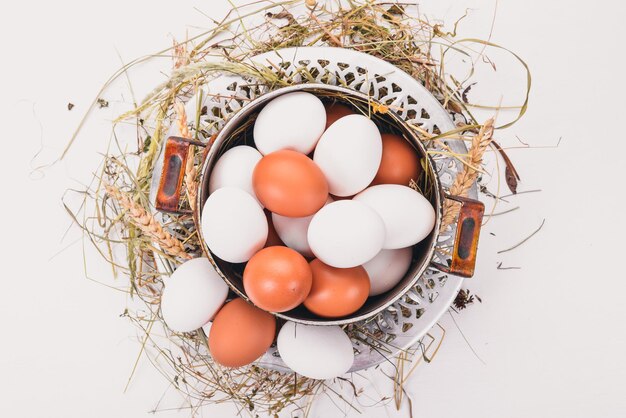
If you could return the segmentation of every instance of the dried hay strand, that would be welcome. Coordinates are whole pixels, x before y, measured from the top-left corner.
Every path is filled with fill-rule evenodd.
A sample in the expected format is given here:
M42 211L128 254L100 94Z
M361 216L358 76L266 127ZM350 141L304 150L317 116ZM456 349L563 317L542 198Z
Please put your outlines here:
M483 156L493 139L495 118L492 118L487 120L480 130L478 134L474 135L463 169L458 173L453 184L450 188L449 193L455 196L467 197L469 190L476 181L479 173L477 167L481 167ZM454 220L458 216L460 208L460 204L449 199L445 199L443 207L443 215L440 230L446 229Z
M151 238L165 251L169 254L176 257L187 260L193 257L186 252L182 243L163 228L161 224L155 220L154 216L146 211L143 207L139 206L129 195L121 191L117 187L106 184L105 188L108 195L117 201L120 206L126 210L125 217L141 230L145 234Z
M198 184L196 180L197 175L197 171L195 163L195 147L190 144L184 172L184 177L187 199L192 210L195 210L197 194ZM188 126L186 111L183 103L179 101L175 105L175 109L178 116L177 124L178 126L179 132L182 138L192 139L192 136Z

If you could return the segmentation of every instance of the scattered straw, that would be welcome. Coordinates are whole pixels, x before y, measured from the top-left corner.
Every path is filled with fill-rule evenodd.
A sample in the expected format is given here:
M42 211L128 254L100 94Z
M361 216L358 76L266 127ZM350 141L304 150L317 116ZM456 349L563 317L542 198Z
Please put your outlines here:
M493 137L495 119L491 118L485 122L478 133L473 138L463 170L458 173L454 182L449 191L451 195L466 197L470 189L477 179L479 172L476 167L482 167L482 158ZM461 205L448 199L444 202L443 211L444 214L442 219L441 228L442 231L451 224L458 215Z
M186 112L184 104L180 101L175 103L175 109L178 117L177 124L179 131L180 137L189 139L192 137L189 129L188 124Z
M539 232L540 232L543 227L545 223L545 219L543 219L539 227L528 236L518 243L509 248L502 250L498 251L497 253L499 254L511 251L517 248L526 242Z
M173 68L179 68L189 64L190 62L190 58L189 53L187 48L188 42L177 43L174 39L173 44Z
M186 252L184 247L181 242L164 229L162 225L155 220L154 216L148 213L144 208L139 205L128 195L121 191L117 187L110 185L105 185L106 193L116 200L121 207L126 210L126 216L128 220L141 229L141 231L152 238L164 251L173 256L191 260L192 256Z
M185 171L185 177L184 177L187 199L192 210L195 210L198 185L196 181L197 173L195 162L195 146L190 145L186 162ZM175 104L175 109L178 116L177 122L180 134L182 138L192 139L192 136L188 126L186 112L184 104L180 101Z

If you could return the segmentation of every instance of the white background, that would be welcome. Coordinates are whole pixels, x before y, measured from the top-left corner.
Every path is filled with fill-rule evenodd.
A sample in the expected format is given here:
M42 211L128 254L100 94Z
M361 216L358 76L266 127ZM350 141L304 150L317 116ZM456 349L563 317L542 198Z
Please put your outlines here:
M624 46L626 5L621 1L576 2L561 0L537 1L500 1L492 39L522 55L532 68L534 87L528 114L518 125L497 135L504 147L520 147L516 135L536 148L509 150L523 179L519 190L543 189L541 193L520 195L495 211L521 206L509 215L491 219L483 231L477 275L465 285L484 299L455 317L458 329L448 315L441 321L447 332L444 343L433 364L420 366L407 386L415 417L626 417L626 274L624 270L624 164L626 149L622 127L626 111ZM180 39L211 26L204 14L220 18L229 6L225 0L182 2L145 0L93 2L62 0L5 3L0 17L2 154L0 169L2 230L0 288L0 417L143 417L155 407L168 384L143 360L126 394L122 393L139 349L133 328L119 316L126 305L126 296L98 284L94 280L116 286L106 266L90 256L90 280L85 277L79 234L74 230L64 237L70 222L59 199L67 187L81 187L99 161L96 151L103 149L118 102L129 103L128 87L122 83L104 95L113 105L94 114L68 159L40 171L33 168L55 160L105 79L124 61L171 46L171 34ZM451 23L470 7L470 16L460 28L462 37L488 37L495 5L493 1L466 0L462 1L422 0L421 12ZM487 73L471 98L480 102L511 104L518 98L523 75L506 56L497 54L498 72ZM140 96L165 77L146 65L131 82ZM349 416L409 416L407 402L399 413L390 406ZM311 413L314 418L344 415L323 398ZM496 254L534 231L545 217L545 228L531 240L511 253ZM231 416L233 409L227 405L197 412L201 416ZM171 392L160 408L175 408L184 404ZM190 411L174 409L156 416L187 417ZM377 382L381 394L391 395L387 383ZM520 266L520 270L496 270L500 261L505 266ZM475 351L475 356L461 335L460 328ZM65 107L69 101L77 105L71 112ZM559 148L551 148L562 137Z

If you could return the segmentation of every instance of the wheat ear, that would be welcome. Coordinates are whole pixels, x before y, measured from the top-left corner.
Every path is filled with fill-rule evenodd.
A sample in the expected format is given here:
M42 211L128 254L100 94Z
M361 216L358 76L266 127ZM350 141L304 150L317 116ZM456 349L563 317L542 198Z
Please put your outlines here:
M195 203L197 195L197 185L196 180L197 172L194 159L195 153L194 146L190 145L188 152L185 170L185 178L184 176L187 198L191 208L195 211ZM177 123L181 137L191 139L192 137L187 124L187 117L185 107L182 102L178 102L175 104L175 108L178 118Z
M119 190L116 186L105 184L106 193L114 199L122 208L126 210L125 216L134 224L146 235L152 239L166 252L171 255L185 259L192 259L191 255L185 252L184 246L179 240L163 229L162 225L156 221L154 217L141 206L131 199L129 195Z
M491 118L482 126L478 134L474 136L468 155L466 159L467 164L463 164L463 170L457 174L454 182L449 191L450 195L466 197L470 189L478 177L478 171L473 168L481 166L483 156L493 137L495 119ZM440 230L443 230L451 224L458 215L460 208L459 204L448 199L444 202L443 209L443 217Z

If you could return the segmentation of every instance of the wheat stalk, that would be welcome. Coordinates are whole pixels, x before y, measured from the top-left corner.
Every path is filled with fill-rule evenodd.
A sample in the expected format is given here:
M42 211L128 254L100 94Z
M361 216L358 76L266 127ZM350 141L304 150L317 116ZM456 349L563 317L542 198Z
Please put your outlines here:
M194 146L190 145L188 152L185 169L185 177L184 177L186 188L187 199L192 210L195 210L195 205L197 194L197 185L196 180L197 172L194 159L195 153ZM182 102L177 102L175 105L175 109L178 116L177 123L181 137L191 139L192 137L187 122L187 117L185 107Z
M183 244L164 229L160 223L156 221L154 217L128 195L112 185L106 184L105 187L107 194L117 201L120 206L126 210L125 216L134 224L146 235L155 241L164 251L173 256L185 259L192 259L191 255L185 252Z
M180 136L184 138L191 139L191 133L188 127L187 123L187 117L185 107L181 101L177 101L174 106L178 117L177 123L179 131Z
M188 36L186 42L179 43L175 40L173 40L173 62L174 60L173 68L178 69L187 65L190 63L190 57L187 48L188 40Z
M491 142L493 136L495 119L491 118L482 126L478 134L473 137L471 146L462 171L458 173L452 186L449 191L450 195L466 197L470 189L478 176L478 171L474 168L481 166L483 156L485 151ZM448 199L444 202L443 209L443 216L440 230L443 230L451 224L458 215L461 206L457 203Z
M186 191L189 204L192 210L196 210L195 209L197 194L197 187L196 176L197 172L196 167L194 161L195 152L193 146L190 146L187 159L185 170L185 177Z

